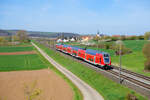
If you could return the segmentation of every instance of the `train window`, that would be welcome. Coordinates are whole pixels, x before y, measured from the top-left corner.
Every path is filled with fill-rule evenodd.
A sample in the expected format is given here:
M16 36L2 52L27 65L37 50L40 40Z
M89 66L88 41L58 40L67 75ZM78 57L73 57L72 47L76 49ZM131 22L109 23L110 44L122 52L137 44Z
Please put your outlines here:
M109 54L104 54L104 57L109 57Z

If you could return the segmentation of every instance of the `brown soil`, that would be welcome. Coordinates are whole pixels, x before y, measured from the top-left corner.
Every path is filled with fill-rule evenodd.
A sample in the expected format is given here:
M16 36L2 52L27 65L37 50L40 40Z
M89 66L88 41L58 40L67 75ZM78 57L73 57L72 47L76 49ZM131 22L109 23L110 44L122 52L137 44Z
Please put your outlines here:
M0 55L19 55L32 54L36 54L36 52L34 51L24 51L20 52L0 52Z
M73 98L73 92L70 86L60 77L55 73L53 71L46 69L42 69L44 70L28 71L20 71L4 72L0 72L0 99L3 100L29 100L26 98L27 94L32 91L31 90L34 85L36 87L32 90L41 90L41 93L35 97L36 98L32 100L72 100ZM29 88L25 88L25 86L27 87ZM29 90L30 91L28 92L27 90Z

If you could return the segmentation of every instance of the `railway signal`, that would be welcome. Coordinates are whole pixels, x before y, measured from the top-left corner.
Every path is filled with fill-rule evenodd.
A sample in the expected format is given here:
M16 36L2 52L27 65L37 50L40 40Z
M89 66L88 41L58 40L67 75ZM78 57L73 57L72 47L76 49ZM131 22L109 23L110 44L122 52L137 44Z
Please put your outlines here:
M122 50L121 46L122 44L120 40L120 53L119 51L120 57L119 62L120 66L119 71L119 76L120 80L119 78L120 82L119 80L120 84L122 83L121 76L121 62L122 52L121 48Z
M118 44L119 57L119 82L121 85L122 81L121 77L122 65L122 46L123 44L121 40L117 41L116 42L117 46Z

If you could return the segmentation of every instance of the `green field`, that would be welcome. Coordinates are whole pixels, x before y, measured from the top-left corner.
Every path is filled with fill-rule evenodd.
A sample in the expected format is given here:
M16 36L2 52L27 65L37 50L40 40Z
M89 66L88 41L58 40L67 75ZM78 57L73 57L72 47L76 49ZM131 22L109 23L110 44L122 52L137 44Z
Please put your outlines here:
M146 98L145 98L140 95L136 93L132 90L125 87L111 80L110 80L102 75L91 69L80 63L73 61L73 60L66 57L62 56L58 53L44 46L37 43L36 44L42 49L56 61L60 64L62 65L72 72L80 78L86 82L94 88L103 96L105 100L125 100L125 96L126 97L128 93L134 93L138 98L138 100L146 100Z
M48 67L46 66L45 65L41 60L38 55L34 54L30 54L32 55L0 55L0 71L4 71L17 70L25 70L38 69L44 68Z
M0 55L0 71L4 71L19 70L25 70L38 69L45 68L48 66L45 66L43 62L41 60L39 56L40 55L35 54L31 54L29 55ZM26 51L30 51L35 50L32 46L24 47L23 46L24 44L20 45L19 47L15 46L1 46L0 48L0 52L15 52Z
M72 100L82 100L82 96L81 93L77 87L64 75L60 72L47 61L35 48L31 46L27 47L22 47L24 44L18 47L14 46L6 46L0 47L0 52L12 52L25 51L29 51L34 50L38 53L37 54L21 55L0 55L0 71L14 71L19 70L17 71L22 70L36 70L46 68L50 67L49 68L52 70L62 78L69 84L72 89L74 93L74 99Z
M122 56L122 67L129 70L142 74L148 76L150 76L150 72L145 72L144 69L144 61L146 60L142 52L142 49L145 43L147 43L147 41L143 40L125 40L127 41L123 41L123 43L126 47L131 49L132 51L132 53L128 54ZM94 47L87 47L90 49L94 49L96 50L108 52L111 56L112 64L119 64L119 56L117 56L115 55L115 51L110 49L102 49ZM71 45L73 45L71 44L73 43L66 43ZM82 46L80 47L84 47L86 46ZM74 45L74 42L73 44Z
M1 46L0 48L0 52L13 52L26 51L32 51L33 49L33 47L31 46L27 47L23 47L11 46Z

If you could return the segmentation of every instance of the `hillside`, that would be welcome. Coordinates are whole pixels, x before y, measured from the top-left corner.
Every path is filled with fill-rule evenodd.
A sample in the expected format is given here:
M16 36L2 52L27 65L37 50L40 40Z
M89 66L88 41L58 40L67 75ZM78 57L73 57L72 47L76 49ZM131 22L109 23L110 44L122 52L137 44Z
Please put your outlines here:
M34 31L27 31L27 34L32 37L45 37L54 38L64 36L64 37L68 37L79 36L79 34L74 33L60 32L48 32ZM14 35L20 30L0 30L0 36L7 36Z
M12 35L10 32L3 30L0 29L0 36L8 36Z

